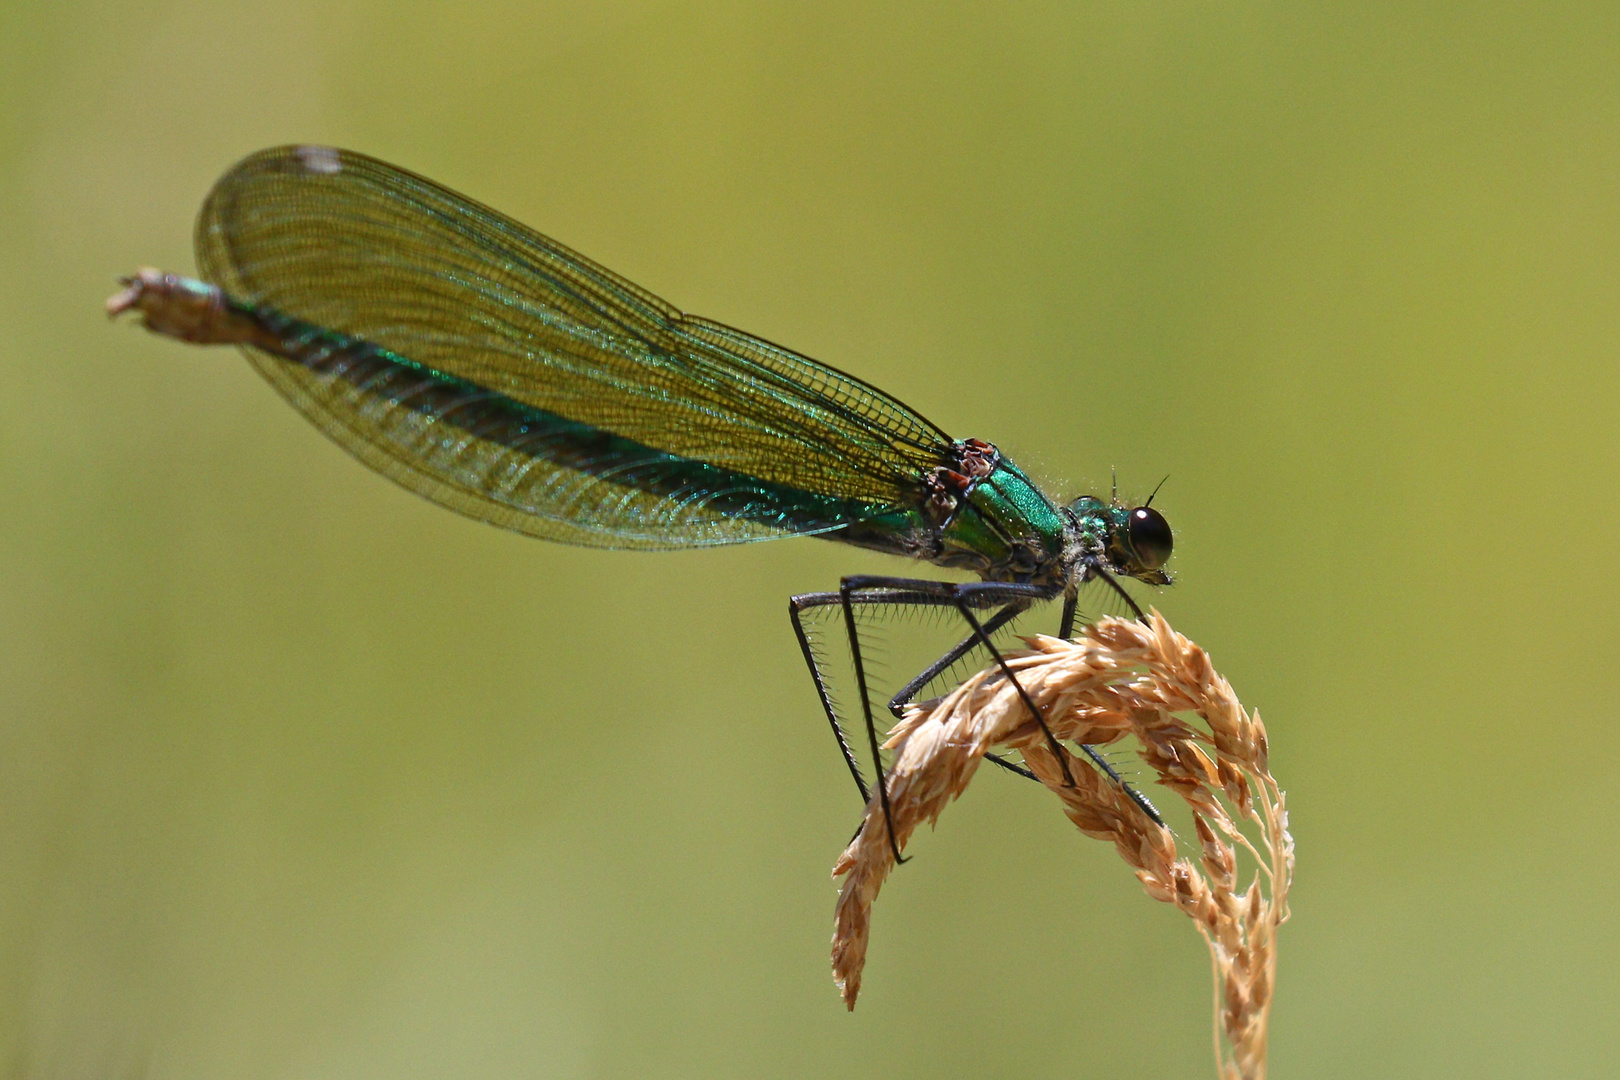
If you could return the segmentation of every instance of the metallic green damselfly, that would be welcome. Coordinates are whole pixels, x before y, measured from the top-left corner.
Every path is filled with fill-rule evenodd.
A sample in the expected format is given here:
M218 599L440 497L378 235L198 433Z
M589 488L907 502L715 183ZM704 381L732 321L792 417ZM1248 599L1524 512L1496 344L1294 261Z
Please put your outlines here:
M1080 585L1100 580L1141 615L1119 578L1165 585L1173 534L1158 510L1089 496L1058 504L988 441L952 438L909 407L863 381L740 330L689 315L528 227L426 179L360 154L318 146L288 146L254 153L222 177L204 202L194 237L202 282L146 269L108 303L111 313L138 309L151 330L194 343L238 343L259 372L314 424L361 461L420 495L471 517L545 539L606 548L672 549L813 536L972 572L982 580L967 583L873 575L845 576L837 590L791 597L790 618L827 718L864 802L871 796L804 623L806 611L840 608L885 818L889 802L855 611L896 606L944 608L961 617L968 634L890 699L895 714L941 672L982 646L1040 719L991 637L1036 602L1062 599L1058 634L1072 635ZM1085 746L1094 765L1121 782L1103 756Z

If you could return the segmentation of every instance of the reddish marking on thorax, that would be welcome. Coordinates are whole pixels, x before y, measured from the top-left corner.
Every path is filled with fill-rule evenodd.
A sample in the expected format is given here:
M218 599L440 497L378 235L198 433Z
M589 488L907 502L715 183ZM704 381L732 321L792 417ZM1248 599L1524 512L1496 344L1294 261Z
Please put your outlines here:
M943 526L949 523L980 481L992 474L999 461L999 452L993 444L977 439L966 439L953 444L955 455L954 467L939 466L925 474L923 483L926 510L937 525Z

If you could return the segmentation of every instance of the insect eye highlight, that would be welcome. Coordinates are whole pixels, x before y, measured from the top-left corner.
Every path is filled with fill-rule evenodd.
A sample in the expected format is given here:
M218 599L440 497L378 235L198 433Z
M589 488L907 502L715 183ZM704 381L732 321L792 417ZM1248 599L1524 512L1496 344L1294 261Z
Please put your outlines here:
M1173 546L1173 535L1166 519L1157 511L1149 507L1138 507L1129 513L1127 531L1131 549L1143 566L1148 569L1159 569L1169 560Z

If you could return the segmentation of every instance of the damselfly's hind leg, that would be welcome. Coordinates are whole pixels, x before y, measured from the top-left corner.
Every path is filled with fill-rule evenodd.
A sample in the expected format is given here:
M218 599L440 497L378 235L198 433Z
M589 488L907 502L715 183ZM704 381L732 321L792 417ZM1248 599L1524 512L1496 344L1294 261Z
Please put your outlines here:
M802 615L807 610L840 604L839 593L822 592L790 596L789 609L790 621L817 693L818 699L828 720L838 746L861 796L863 806L870 801L870 793L856 758L838 718L822 668L803 623Z

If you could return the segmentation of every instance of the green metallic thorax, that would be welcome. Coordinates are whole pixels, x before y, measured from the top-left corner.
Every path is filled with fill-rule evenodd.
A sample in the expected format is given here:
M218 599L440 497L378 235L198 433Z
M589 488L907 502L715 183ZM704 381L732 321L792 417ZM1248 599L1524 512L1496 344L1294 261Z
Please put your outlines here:
M1059 577L1066 543L1066 517L1015 464L999 458L990 474L974 484L953 516L946 522L939 535L940 552L930 560L939 565L973 570L989 580L1045 582Z

